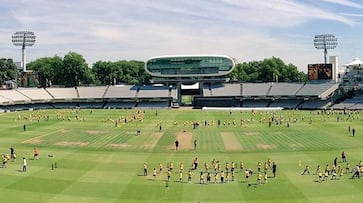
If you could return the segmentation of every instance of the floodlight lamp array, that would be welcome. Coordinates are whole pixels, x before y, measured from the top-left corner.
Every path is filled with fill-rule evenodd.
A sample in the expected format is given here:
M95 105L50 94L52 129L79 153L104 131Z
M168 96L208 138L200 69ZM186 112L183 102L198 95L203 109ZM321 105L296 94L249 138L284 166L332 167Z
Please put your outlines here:
M332 49L336 48L336 47L338 43L338 39L332 34L322 34L320 35L316 35L314 38L314 45L316 49Z
M18 31L14 33L12 37L12 43L16 46L33 46L36 40L36 35L35 37L34 32L28 31Z

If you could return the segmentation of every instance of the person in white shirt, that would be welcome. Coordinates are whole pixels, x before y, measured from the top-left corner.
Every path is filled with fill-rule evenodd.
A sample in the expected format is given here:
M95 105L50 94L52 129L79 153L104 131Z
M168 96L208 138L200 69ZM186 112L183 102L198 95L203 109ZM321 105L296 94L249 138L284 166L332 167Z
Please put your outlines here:
M25 157L23 157L23 167L22 171L25 172L27 171L27 161Z

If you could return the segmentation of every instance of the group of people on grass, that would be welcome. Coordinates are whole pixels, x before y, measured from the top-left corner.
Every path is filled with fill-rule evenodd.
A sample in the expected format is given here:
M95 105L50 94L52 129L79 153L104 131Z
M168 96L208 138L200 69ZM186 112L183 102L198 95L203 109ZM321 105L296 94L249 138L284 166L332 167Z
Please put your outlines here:
M199 178L197 178L197 183L201 184L216 183L225 183L237 180L236 179L236 173L242 173L242 179L238 182L242 182L251 184L250 181L253 175L256 175L256 184L267 183L268 178L276 177L277 164L269 158L265 163L259 162L257 163L255 173L251 168L245 167L243 162L238 163L234 162L227 162L224 164L214 158L211 162L212 163L204 162L204 170L198 170L198 164L199 160L198 157L195 157L192 163L190 168L186 169L183 163L180 163L178 168L176 170L173 162L167 162L165 169L163 163L159 163L158 167L154 167L151 171L151 175L153 180L157 180L157 176L163 177L161 179L165 178L169 183L172 179L176 182L185 183L183 182L192 183L194 176L199 174ZM147 163L144 163L143 171L144 176L149 176L149 171ZM177 178L172 178L173 174L177 176Z
M7 165L9 161L15 162L17 157L17 155L13 146L11 146L10 149L10 155L8 154L2 154L2 163L1 168L7 168ZM22 159L22 171L25 172L27 171L27 160L24 156ZM35 147L33 150L33 160L37 160L39 157L39 152L37 148Z
M318 164L315 173L312 175L317 175L317 182L322 182L330 179L331 180L336 180L342 178L344 174L353 174L350 179L354 179L355 177L360 178L360 173L363 173L363 162L361 161L352 168L350 164L347 161L346 155L344 151L341 154L341 162L345 164L345 168L340 164L338 164L338 159L339 158L335 157L332 164L326 164L323 170L320 164ZM310 175L310 169L309 165L306 165L301 175Z

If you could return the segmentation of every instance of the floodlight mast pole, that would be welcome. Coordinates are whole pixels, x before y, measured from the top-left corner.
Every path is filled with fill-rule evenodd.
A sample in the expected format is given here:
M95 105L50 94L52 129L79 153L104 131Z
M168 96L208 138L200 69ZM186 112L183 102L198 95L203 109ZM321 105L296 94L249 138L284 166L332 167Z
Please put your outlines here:
M25 47L26 36L24 35L26 35L24 32L23 36L22 45L22 64L23 72L26 72L26 53L25 49L26 45Z
M324 34L324 64L327 64L327 48L326 41L326 37Z
M332 49L336 48L337 44L338 44L337 39L333 34L323 34L319 35L315 35L314 40L314 44L315 48L319 50L322 49L324 50L324 64L327 64L327 57L328 49Z
M15 46L21 46L22 48L22 58L21 65L24 73L25 71L26 73L26 50L25 50L27 46L33 46L36 40L36 35L35 37L34 32L28 31L16 31L12 37L12 42L14 45Z

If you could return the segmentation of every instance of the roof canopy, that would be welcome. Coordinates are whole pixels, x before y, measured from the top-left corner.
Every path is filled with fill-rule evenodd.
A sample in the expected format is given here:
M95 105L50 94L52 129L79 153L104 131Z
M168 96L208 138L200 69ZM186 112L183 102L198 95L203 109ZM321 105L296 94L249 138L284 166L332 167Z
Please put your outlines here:
M345 65L345 66L349 67L350 66L354 66L363 67L363 61L358 58L354 58L353 61Z

